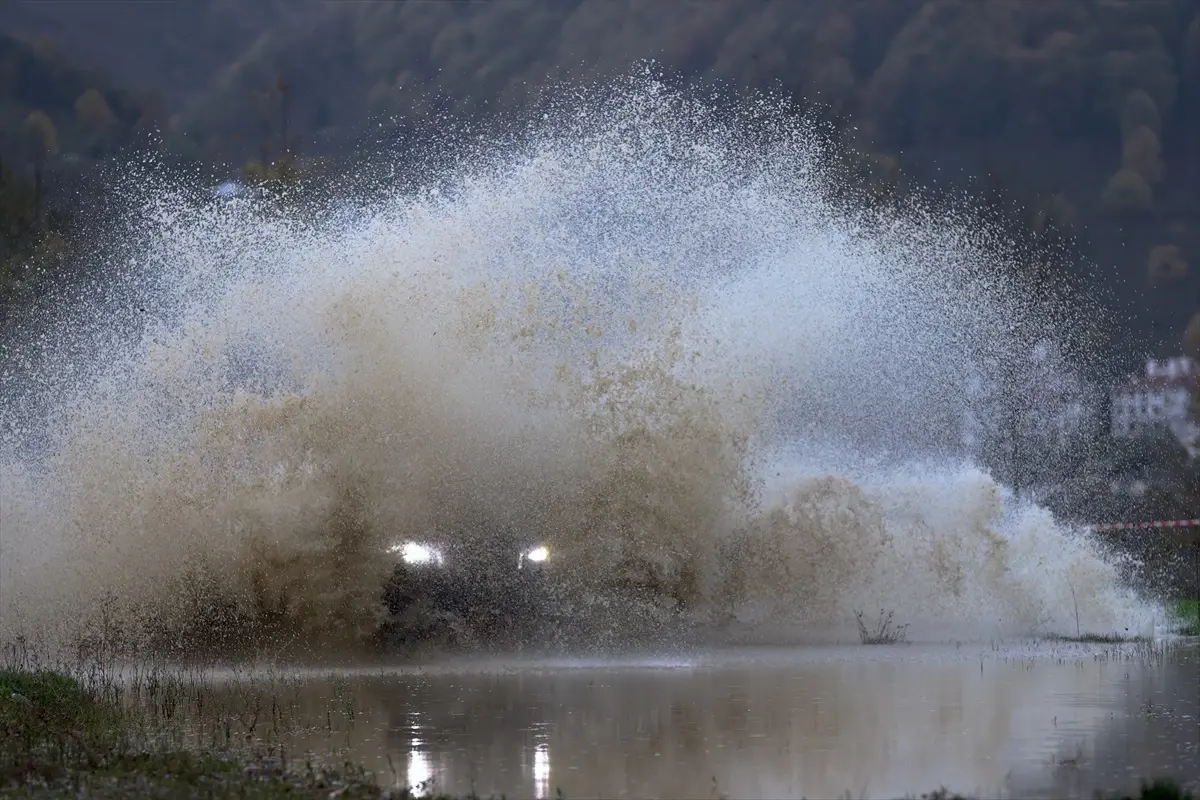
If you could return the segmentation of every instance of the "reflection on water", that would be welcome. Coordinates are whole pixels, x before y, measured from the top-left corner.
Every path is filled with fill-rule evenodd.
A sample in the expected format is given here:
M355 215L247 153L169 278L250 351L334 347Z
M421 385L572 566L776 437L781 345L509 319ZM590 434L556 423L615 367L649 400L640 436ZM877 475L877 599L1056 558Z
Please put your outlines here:
M429 756L425 753L418 749L413 749L409 755L409 763L407 773L407 786L413 789L415 794L422 795L429 793L434 775Z
M962 647L827 648L747 651L690 659L675 666L514 664L362 674L337 679L353 699L353 718L343 716L335 733L315 728L294 734L289 747L322 756L338 746L381 776L442 791L547 798L560 790L568 797L834 797L899 797L927 792L941 785L981 796L1090 797L1097 788L1107 792L1135 788L1140 777L1167 776L1200 788L1200 753L1197 746L1199 649L1180 649L1164 659L1146 659L1118 649L1044 645L978 652ZM304 708L325 716L331 691L326 680L303 683ZM392 769L407 760L407 773Z
M549 750L548 745L540 744L535 748L533 768L534 786L534 796L540 800L548 796L549 790L550 767Z

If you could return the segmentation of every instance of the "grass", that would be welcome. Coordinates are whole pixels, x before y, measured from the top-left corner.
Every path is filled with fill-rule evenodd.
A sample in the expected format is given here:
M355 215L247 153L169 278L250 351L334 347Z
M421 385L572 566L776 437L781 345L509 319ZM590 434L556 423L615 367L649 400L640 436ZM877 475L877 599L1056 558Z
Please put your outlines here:
M1183 635L1194 636L1200 636L1200 598L1189 598L1176 601L1174 607L1174 616L1182 625L1178 632Z
M1148 783L1143 782L1137 794L1096 795L1101 800L1106 797L1112 800L1195 800L1194 795L1189 791L1184 790L1177 784L1170 781L1156 780ZM966 796L951 793L944 789L940 789L932 793L921 796L921 800L971 800Z
M1175 600L1170 610L1171 618L1180 625L1176 632L1186 636L1200 636L1200 598ZM1080 632L1076 616L1077 636L1053 635L1045 637L1052 641L1092 644L1117 644L1140 643L1150 641L1150 637L1138 636L1125 636L1118 634L1105 634Z
M868 628L864 622L862 611L855 612L861 642L865 645L896 644L907 640L907 634L908 624L893 627L893 612L881 610L879 618L873 630Z
M224 797L260 798L290 797L307 798L370 798L376 800L385 795L383 789L367 776L321 768L284 772L270 763L242 762L211 755L174 751L157 753L128 754L95 767L73 769L65 779L54 781L27 781L9 784L0 790L0 797L77 797L114 798L134 796L152 798L201 798ZM411 797L409 793L396 792L395 797Z
M97 701L78 681L47 669L29 672L6 670L0 673L0 773L4 783L46 783L65 778L73 767L92 769L103 768L124 751L123 720L113 706Z
M290 765L278 755L194 750L157 742L134 712L103 696L109 685L86 682L48 669L24 670L0 669L0 797L168 797L329 798L380 798L388 793L367 773L348 764L339 769L310 764ZM399 789L391 795L398 798L412 796Z
M1116 644L1147 643L1152 641L1150 637L1138 636L1124 636L1115 634L1084 633L1076 636L1062 635L1051 635L1044 637L1050 641L1090 644Z

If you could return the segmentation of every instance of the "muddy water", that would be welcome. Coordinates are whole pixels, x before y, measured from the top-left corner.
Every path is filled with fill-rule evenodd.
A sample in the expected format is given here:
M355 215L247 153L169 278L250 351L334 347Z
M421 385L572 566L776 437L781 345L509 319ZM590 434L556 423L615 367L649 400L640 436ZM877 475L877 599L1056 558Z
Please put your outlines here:
M287 691L299 724L283 740L293 759L306 752L321 757L348 756L395 784L426 784L431 790L529 797L666 797L901 797L930 791L940 785L986 797L1090 797L1097 788L1109 792L1135 787L1142 777L1168 776L1200 788L1199 646L1150 655L1139 647L1025 643L993 645L742 649L668 658L603 662L500 659L401 669L374 669L323 677L308 675Z

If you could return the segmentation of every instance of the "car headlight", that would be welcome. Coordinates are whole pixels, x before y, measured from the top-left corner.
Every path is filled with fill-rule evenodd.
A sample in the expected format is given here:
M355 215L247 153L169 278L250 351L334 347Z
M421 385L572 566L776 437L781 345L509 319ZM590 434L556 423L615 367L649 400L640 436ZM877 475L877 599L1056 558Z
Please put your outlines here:
M525 561L536 563L541 563L547 561L551 555L547 546L539 546L523 553L521 559L522 563Z
M443 560L441 552L431 547L414 542L407 542L394 545L388 548L390 553L399 555L405 563L411 565L437 563L441 564Z

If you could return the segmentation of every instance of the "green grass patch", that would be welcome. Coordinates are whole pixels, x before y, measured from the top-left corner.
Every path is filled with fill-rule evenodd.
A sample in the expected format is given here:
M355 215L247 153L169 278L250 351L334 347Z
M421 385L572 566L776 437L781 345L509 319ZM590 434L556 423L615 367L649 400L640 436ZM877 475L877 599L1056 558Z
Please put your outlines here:
M75 679L47 670L27 671L1 670L0 675L0 786L17 783L48 782L63 778L74 768L96 769L124 749L123 720L115 708L98 700Z
M1184 635L1195 636L1200 636L1200 598L1189 598L1176 601L1173 608L1173 618L1182 625L1178 632Z

